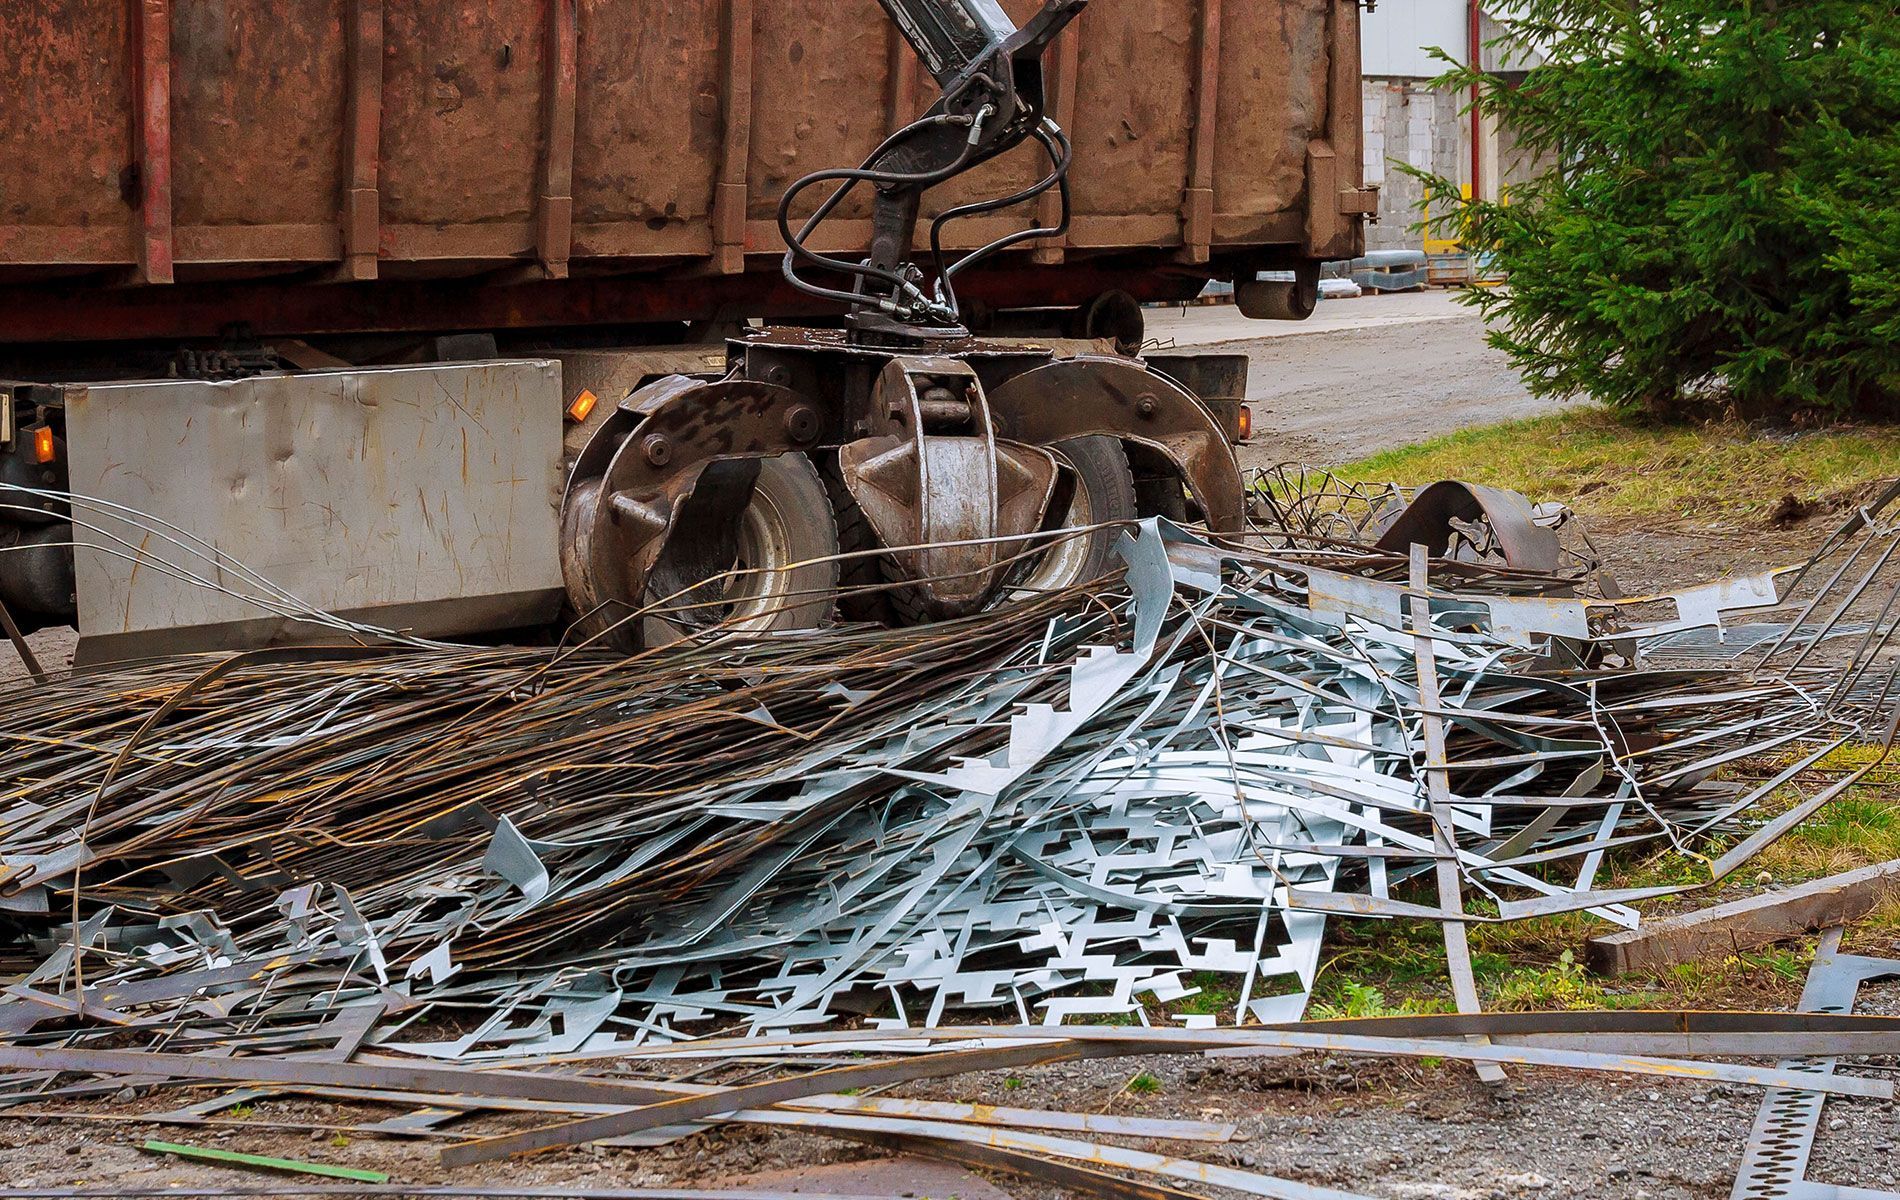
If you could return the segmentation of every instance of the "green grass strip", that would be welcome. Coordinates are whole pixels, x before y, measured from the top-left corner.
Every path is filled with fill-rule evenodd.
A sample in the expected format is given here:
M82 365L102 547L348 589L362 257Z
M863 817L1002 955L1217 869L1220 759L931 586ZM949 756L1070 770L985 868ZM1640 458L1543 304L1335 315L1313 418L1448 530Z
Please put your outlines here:
M1756 522L1776 511L1785 495L1832 510L1859 497L1877 480L1900 474L1900 429L1847 425L1804 431L1765 430L1734 423L1663 425L1614 414L1594 405L1578 404L1553 415L1464 430L1339 466L1336 474L1349 481L1419 485L1446 477L1519 491L1533 499L1572 502L1583 515L1675 524L1690 519Z

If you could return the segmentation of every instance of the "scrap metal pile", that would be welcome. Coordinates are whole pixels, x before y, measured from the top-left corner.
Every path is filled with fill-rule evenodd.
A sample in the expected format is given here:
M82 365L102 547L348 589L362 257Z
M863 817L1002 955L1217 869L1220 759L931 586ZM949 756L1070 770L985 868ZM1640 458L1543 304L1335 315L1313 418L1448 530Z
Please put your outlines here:
M1581 910L1634 926L1632 902L1685 888L1603 889L1607 853L1646 846L1704 864L1704 881L1725 875L1871 769L1832 751L1893 740L1893 600L1857 625L1900 541L1895 490L1859 513L1808 567L1630 601L1579 598L1575 571L1499 567L1442 535L1436 557L1284 526L1263 546L1215 543L1156 520L1129 531L1117 576L935 627L697 638L632 657L591 649L346 646L159 662L14 691L4 699L0 906L25 981L0 1001L1 1054L14 1100L112 1088L111 1079L58 1083L81 1064L173 1080L194 1051L220 1058L210 1077L241 1079L252 1055L300 1051L342 1061L362 1050L478 1065L648 1052L713 1031L768 1038L859 1017L884 1030L997 1014L1026 1027L1162 1012L1210 973L1238 984L1237 1024L1290 1023L1306 1009L1328 915L1435 918L1460 935L1466 924ZM1642 647L1692 629L1720 630L1742 610L1775 611L1789 622L1744 662L1699 667L1646 665ZM1768 753L1786 768L1747 788L1722 782L1723 765ZM1818 778L1826 782L1762 825L1751 811ZM1183 1050L1223 1032L1201 1015L1179 1017ZM1007 1043L1034 1057L1083 1039ZM704 1099L670 1124L736 1108ZM1457 984L1463 941L1447 937Z

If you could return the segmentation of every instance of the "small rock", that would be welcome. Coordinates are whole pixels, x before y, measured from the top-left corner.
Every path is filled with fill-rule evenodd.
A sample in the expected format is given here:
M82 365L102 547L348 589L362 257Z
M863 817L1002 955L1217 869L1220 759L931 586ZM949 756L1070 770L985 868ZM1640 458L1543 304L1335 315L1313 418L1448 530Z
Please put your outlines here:
M1755 883L1759 886L1766 887L1773 883L1773 875L1769 872L1765 870L1758 873L1755 879Z
M1836 1117L1830 1120L1827 1127L1830 1132L1838 1132L1846 1128L1847 1123L1844 1119Z
M326 1140L326 1133L322 1130L318 1129L314 1129L309 1133L308 1140L312 1142L320 1142Z
M1612 1181L1628 1180L1632 1174L1629 1167L1620 1164L1609 1167L1608 1176Z
M65 1147L65 1153L69 1155L77 1155L83 1152L83 1143L75 1143Z
M113 1102L121 1104L131 1103L138 1098L138 1091L130 1086L119 1088L113 1095Z

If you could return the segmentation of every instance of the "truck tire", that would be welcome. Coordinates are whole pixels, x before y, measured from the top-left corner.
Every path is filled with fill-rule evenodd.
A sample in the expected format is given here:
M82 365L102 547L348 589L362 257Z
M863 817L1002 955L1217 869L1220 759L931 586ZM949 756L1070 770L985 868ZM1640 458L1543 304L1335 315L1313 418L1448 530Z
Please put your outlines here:
M1118 439L1103 435L1091 435L1062 441L1049 447L1074 469L1078 486L1066 513L1045 523L1054 528L1133 520L1138 517L1134 481L1126 453ZM913 589L897 585L902 579L888 557L865 555L841 562L838 609L844 619L890 625L914 625L931 619ZM1053 551L1025 564L998 589L998 598L1025 598L1064 588L1105 573L1115 564L1114 549L1120 529L1111 527L1060 543ZM824 475L831 492L842 554L880 549L880 542L834 469Z
M736 557L731 567L748 573L735 575L716 597L724 604L692 615L649 619L643 632L644 644L652 645L678 637L680 633L718 623L748 632L816 628L830 620L839 580L839 534L824 480L806 455L794 452L761 460L750 502L740 514L735 532Z
M843 482L833 455L822 475L828 491L841 555L855 555L838 561L837 608L839 616L848 621L893 626L901 622L894 608L880 557L866 552L880 550L881 543L862 510Z
M1291 279L1258 280L1238 280L1235 285L1235 303L1240 312L1250 319L1275 320L1305 320L1312 315L1317 303L1320 265L1319 261L1301 262L1293 270Z
M1145 314L1140 304L1127 292L1117 289L1101 293L1075 311L1071 319L1070 336L1091 339L1108 339L1113 341L1118 352L1132 356L1139 352L1145 340Z

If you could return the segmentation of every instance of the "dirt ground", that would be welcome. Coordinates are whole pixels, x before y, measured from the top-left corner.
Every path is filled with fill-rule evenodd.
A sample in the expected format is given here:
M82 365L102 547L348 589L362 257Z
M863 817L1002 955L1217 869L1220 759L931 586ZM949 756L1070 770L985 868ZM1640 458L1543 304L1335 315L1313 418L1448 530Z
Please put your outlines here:
M1216 1060L1166 1058L1073 1064L1006 1075L980 1075L904 1092L919 1097L1155 1117L1190 1117L1236 1122L1244 1139L1222 1145L1172 1143L1145 1147L1389 1200L1521 1200L1719 1200L1728 1197L1761 1096L1754 1089L1717 1084L1515 1069L1499 1091L1480 1084L1464 1066L1308 1056L1294 1059ZM434 1161L438 1140L382 1139L334 1132L335 1127L383 1119L393 1112L366 1105L288 1100L261 1103L242 1121L196 1127L139 1123L136 1115L176 1107L182 1097L175 1093L85 1106L116 1117L115 1123L45 1119L0 1121L0 1172L10 1187L262 1187L281 1177L170 1160L135 1149L148 1138L387 1172L395 1183L495 1188L755 1187L774 1172L883 1157L877 1149L780 1131L731 1126L656 1149L576 1148L488 1167L445 1170ZM1900 1188L1900 1107L1891 1102L1835 1098L1827 1106L1809 1177L1815 1181L1886 1190ZM1014 1200L1061 1200L1071 1193L1033 1182L994 1176L991 1182ZM524 1127L523 1119L484 1118L454 1125L456 1137ZM1863 1011L1900 1012L1900 986L1864 992ZM1135 1097L1124 1086L1140 1070L1160 1080L1159 1090ZM919 1195L975 1200L976 1188ZM1233 1193L1191 1188L1211 1197Z
M1308 1056L1299 1059L1122 1061L1068 1065L903 1090L908 1095L1036 1107L1236 1121L1247 1136L1235 1144L1154 1147L1389 1199L1720 1200L1728 1195L1761 1095L1745 1088L1516 1069L1502 1091L1486 1089L1464 1067ZM879 1151L801 1134L733 1126L660 1148L567 1150L491 1167L447 1171L434 1161L438 1138L520 1127L521 1119L483 1117L421 1139L377 1138L337 1129L394 1116L390 1109L296 1099L266 1101L241 1119L186 1128L143 1123L137 1117L181 1105L187 1097L175 1092L64 1106L105 1120L58 1119L0 1109L0 1181L12 1186L268 1186L280 1178L157 1158L135 1147L154 1138L387 1171L397 1183L538 1187L748 1186L788 1168L868 1159ZM1256 356L1251 385L1261 433L1246 454L1247 465L1338 462L1461 427L1534 414L1549 407L1528 397L1499 355L1484 346L1476 319L1419 304L1427 319L1358 322L1361 327L1238 343ZM1800 557L1830 522L1819 519L1810 530L1591 528L1595 541L1628 590L1649 590ZM1810 1178L1831 1183L1900 1192L1900 1108L1890 1102L1834 1099L1828 1106ZM1205 343L1236 327L1226 315L1189 313L1172 326L1182 341ZM1019 1200L1060 1197L1046 1185L1000 1178L991 1182ZM1862 1010L1900 1012L1900 985L1867 992ZM1142 1069L1159 1079L1160 1089L1136 1097L1125 1086ZM965 1199L996 1194L971 1185Z

